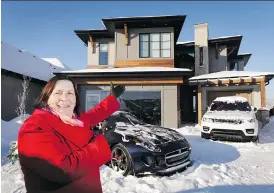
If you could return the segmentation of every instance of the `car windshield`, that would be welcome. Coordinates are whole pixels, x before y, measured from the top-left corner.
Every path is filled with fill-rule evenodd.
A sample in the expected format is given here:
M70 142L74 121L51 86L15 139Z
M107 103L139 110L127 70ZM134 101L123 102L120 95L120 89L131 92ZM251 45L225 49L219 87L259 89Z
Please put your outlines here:
M210 110L213 111L251 111L251 107L248 102L242 102L228 103L220 101L214 101L211 106Z
M130 114L126 113L127 114L122 114L135 125L139 125L137 124L141 125L144 125L145 123L140 120L136 117Z
M134 116L130 114L126 113L122 113L114 116L116 122L122 122L126 124L136 125L140 124L138 125L142 125L146 124Z

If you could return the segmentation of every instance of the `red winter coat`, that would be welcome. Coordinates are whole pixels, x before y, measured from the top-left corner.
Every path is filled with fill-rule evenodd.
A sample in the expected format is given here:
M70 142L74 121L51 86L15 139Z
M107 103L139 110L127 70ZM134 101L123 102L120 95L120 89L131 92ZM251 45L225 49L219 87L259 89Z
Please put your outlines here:
M89 129L109 116L121 107L114 96L108 96L96 107L81 115L79 119L84 122L84 127L78 127L69 125L64 123L50 112L40 109L36 109L32 115L24 123L19 133L18 140L19 159L25 182L26 189L28 193L101 193L102 189L100 179L99 167L111 160L111 152L107 141L101 133L94 138L93 131Z

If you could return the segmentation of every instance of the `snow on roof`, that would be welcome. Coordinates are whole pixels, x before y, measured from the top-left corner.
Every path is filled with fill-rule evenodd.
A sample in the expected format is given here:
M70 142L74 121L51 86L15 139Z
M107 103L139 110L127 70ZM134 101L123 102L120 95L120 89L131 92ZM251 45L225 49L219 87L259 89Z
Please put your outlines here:
M152 18L156 17L154 18L164 17L168 17L181 16L185 16L183 15L159 15L155 16L140 16L126 17L120 17L106 18L102 18L105 20L120 19L124 19L139 18Z
M58 72L62 70L64 70L65 69L57 66L54 66L48 62L33 54L25 51L20 50L17 48L9 44L5 43L1 43L1 49L2 49L1 53L2 57L1 62L1 68L10 71L20 74L23 74L32 78L38 79L40 80L47 81L53 76L53 72Z
M165 72L189 72L192 70L184 68L179 68L161 67L133 67L123 68L119 68L109 67L111 68L93 69L86 69L70 71L60 71L63 73L102 73L119 72L160 72L158 71Z
M209 38L209 40L213 40L224 39L231 38L242 37L242 35L236 35L232 36L225 36L213 38Z
M261 72L243 71L223 71L219 72L207 74L202 75L193 77L189 79L190 81L193 80L213 79L231 78L244 77L258 77L265 76L269 75L274 76L274 72Z
M243 56L241 55L252 55L252 53L241 53L237 55Z
M175 44L183 44L194 43L194 41L186 41L182 42L178 42Z
M243 102L247 102L247 99L243 97L239 96L228 96L226 97L218 97L213 101L216 102L224 102L228 103Z
M50 63L55 66L62 68L69 69L69 67L68 67L64 64L57 58L41 58L44 60Z

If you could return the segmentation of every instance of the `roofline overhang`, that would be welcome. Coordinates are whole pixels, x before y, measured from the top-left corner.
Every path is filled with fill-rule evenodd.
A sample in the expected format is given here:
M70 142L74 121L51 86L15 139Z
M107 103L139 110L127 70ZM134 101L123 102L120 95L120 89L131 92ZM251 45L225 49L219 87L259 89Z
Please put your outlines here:
M210 38L208 39L208 43L211 44L220 43L227 42L235 40L240 40L240 44L243 36L241 35L237 35L235 36L224 37ZM189 41L185 42L178 42L177 41L176 46L195 46L195 41Z
M70 72L69 73L63 72L54 72L55 75L63 74L74 78L97 78L104 77L108 78L127 77L140 77L138 78L147 77L160 77L158 78L165 77L187 77L191 75L192 73L192 71L168 71L159 71L155 72L95 72L74 72L76 73Z
M198 79L188 80L189 84L192 85L203 85L205 86L215 84L215 85L222 84L231 84L231 82L235 84L250 83L258 83L260 79L264 78L265 82L269 82L272 78L273 80L274 75L262 75L260 76L250 76L228 77L218 78ZM247 80L249 81L244 81Z

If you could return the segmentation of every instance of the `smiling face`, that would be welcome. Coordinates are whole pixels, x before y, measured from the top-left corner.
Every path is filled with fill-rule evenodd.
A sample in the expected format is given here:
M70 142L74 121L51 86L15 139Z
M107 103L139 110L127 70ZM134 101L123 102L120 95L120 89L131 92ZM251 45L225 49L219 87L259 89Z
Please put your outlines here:
M68 80L58 80L50 96L49 97L47 104L54 110L67 116L72 117L74 108L76 104L76 97L74 88L72 82Z

